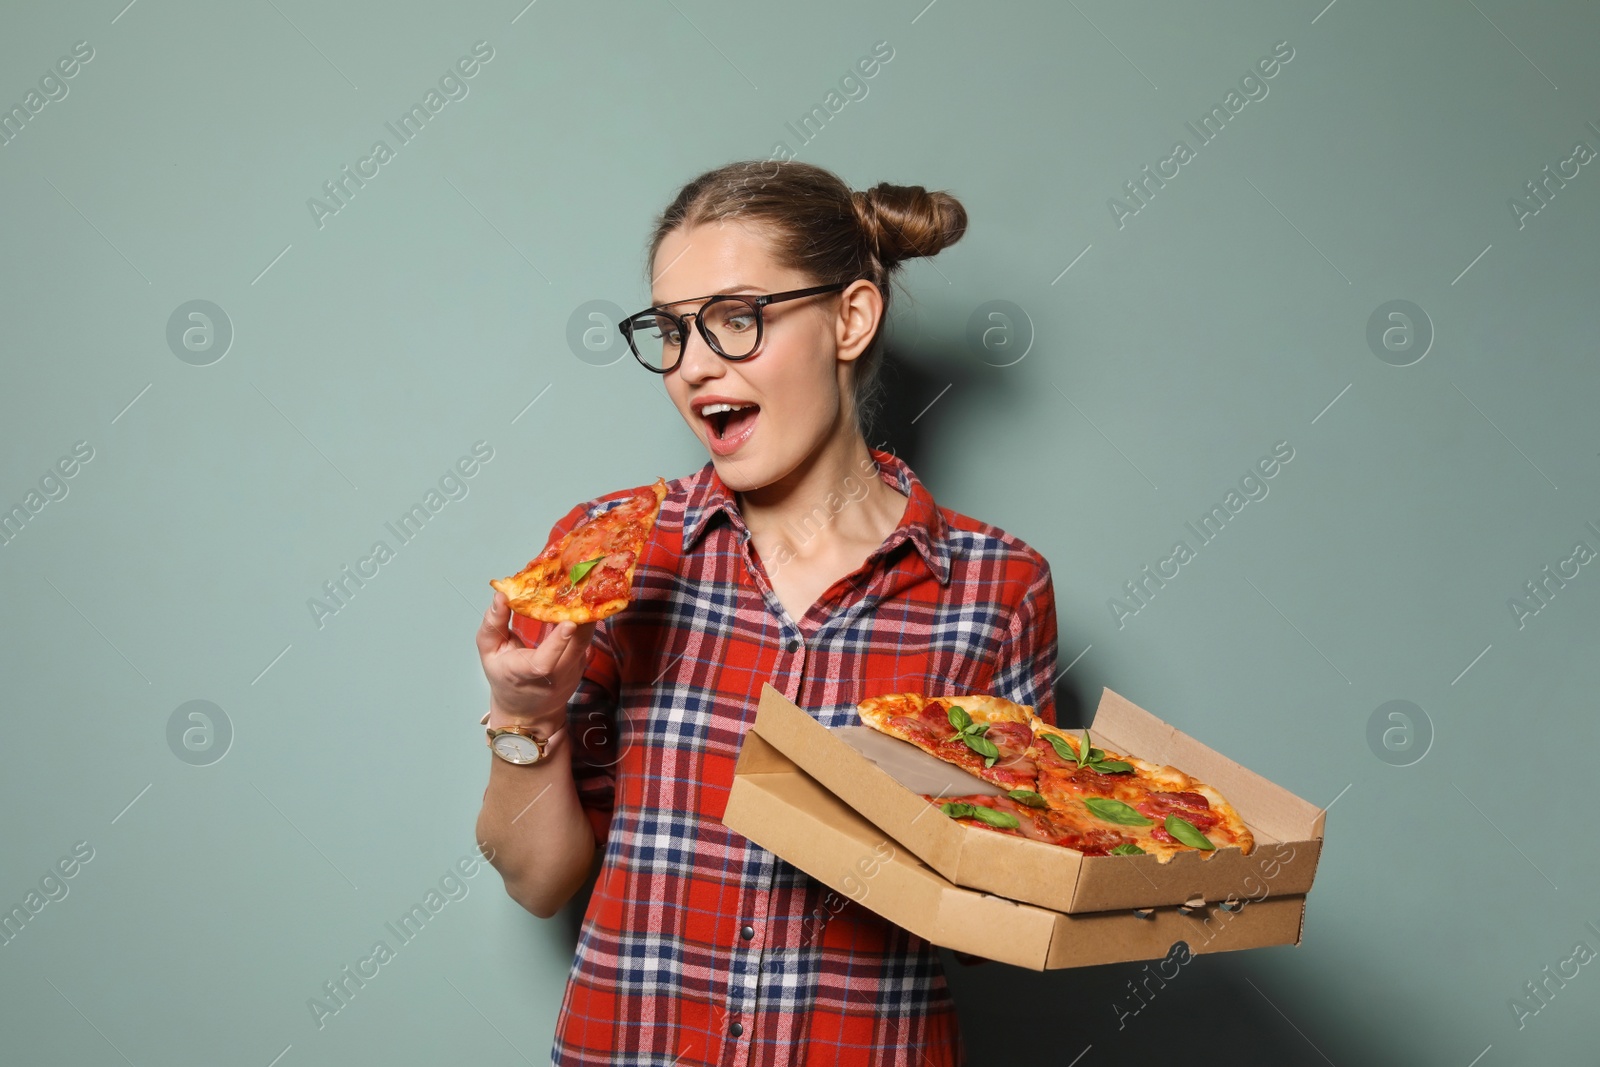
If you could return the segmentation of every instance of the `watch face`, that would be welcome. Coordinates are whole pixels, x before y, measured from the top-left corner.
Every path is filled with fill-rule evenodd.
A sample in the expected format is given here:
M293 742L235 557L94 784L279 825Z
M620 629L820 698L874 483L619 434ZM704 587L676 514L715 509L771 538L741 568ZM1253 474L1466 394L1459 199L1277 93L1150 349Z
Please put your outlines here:
M538 746L533 740L517 733L502 733L493 738L492 747L500 757L517 764L530 764L536 762L540 757Z

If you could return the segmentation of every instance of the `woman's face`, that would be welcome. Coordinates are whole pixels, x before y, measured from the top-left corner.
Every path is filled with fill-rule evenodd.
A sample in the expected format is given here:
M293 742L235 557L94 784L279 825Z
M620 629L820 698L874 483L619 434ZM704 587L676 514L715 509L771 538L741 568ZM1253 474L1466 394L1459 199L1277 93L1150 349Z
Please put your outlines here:
M682 417L704 444L725 484L734 491L754 490L784 478L835 435L852 426L845 402L850 362L864 346L856 342L856 330L841 319L839 294L826 293L777 303L762 309L762 344L754 355L734 363L714 353L691 321L678 367L664 376L666 389ZM746 223L724 221L672 231L661 243L653 265L652 304L685 314L697 311L704 298L721 293L767 294L810 287L817 281L773 264L760 230ZM702 416L700 408L718 400L751 406L748 410Z

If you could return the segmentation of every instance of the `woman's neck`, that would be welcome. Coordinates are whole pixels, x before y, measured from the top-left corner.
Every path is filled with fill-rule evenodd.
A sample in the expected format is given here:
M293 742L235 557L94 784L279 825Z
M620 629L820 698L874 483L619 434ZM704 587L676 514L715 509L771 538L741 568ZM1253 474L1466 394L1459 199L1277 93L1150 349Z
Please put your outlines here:
M882 480L864 438L858 433L837 436L829 446L820 449L782 480L756 490L737 494L741 514L757 547L764 553L784 548L797 559L825 555L839 543L878 545L898 525L909 499Z

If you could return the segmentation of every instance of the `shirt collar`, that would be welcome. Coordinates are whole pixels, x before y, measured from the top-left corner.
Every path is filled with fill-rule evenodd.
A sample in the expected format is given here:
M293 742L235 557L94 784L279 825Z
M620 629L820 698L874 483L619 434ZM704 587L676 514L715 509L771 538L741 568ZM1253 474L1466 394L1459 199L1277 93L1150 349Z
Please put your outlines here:
M893 454L869 446L869 451L877 466L879 478L909 497L909 501L898 525L871 558L885 555L907 539L913 542L931 572L942 586L950 581L950 551L947 525L940 509L925 486L905 462ZM743 537L748 537L748 530L739 511L735 495L717 474L713 460L709 460L689 481L682 523L682 551L687 556L704 532L722 514Z

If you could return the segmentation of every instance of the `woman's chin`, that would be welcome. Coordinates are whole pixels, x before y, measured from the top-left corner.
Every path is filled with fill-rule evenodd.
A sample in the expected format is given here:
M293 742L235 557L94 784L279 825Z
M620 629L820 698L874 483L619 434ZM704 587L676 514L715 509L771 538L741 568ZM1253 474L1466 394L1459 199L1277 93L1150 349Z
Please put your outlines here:
M735 492L747 492L758 488L767 483L757 474L757 466L750 458L743 456L720 456L713 454L711 460L719 477L727 488Z

